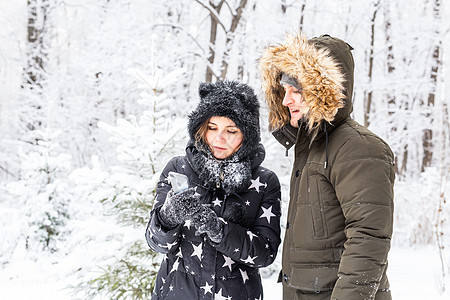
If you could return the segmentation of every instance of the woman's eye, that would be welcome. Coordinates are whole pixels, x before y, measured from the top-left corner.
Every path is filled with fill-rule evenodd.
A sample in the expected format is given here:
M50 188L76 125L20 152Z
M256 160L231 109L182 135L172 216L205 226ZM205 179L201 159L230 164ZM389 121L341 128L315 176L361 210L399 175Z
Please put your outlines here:
M217 128L215 127L208 127L208 130L213 131L217 130Z
M301 91L297 90L294 90L293 93L297 94L301 94Z
M232 134L236 134L238 132L236 131L228 131L228 133Z

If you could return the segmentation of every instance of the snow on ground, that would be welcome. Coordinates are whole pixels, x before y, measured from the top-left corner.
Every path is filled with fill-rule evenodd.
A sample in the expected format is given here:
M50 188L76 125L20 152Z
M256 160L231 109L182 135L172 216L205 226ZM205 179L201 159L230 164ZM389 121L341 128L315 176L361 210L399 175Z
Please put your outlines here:
M10 264L0 271L0 298L7 300L22 300L26 299L43 300L52 300L77 299L66 286L71 285L74 277L70 275L74 265L69 254L65 259L56 261L50 256L35 261L17 258ZM430 299L437 300L450 299L450 279L446 279L445 285L447 289L443 294L438 292L444 282L441 275L441 266L437 247L430 247L412 248L392 247L389 258L389 269L388 273L391 284L393 299L398 300ZM281 299L281 284L276 283L277 274L273 274L270 278L264 278L263 283L265 294L265 299Z

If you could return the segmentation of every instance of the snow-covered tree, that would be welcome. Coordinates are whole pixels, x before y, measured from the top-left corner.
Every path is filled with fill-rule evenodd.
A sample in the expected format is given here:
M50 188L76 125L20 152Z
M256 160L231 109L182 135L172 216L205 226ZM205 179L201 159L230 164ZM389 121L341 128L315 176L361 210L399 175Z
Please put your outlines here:
M71 199L67 177L71 169L71 156L65 153L58 143L58 137L62 131L36 130L37 144L28 151L23 151L20 155L22 159L20 180L8 183L8 191L15 207L20 207L20 211L27 221L25 224L20 224L21 232L18 239L25 240L25 246L27 250L31 251L31 255L37 255L42 249L54 252L60 249L60 244L64 239L67 232L65 227L69 218L69 207Z
M99 121L99 126L111 135L111 142L117 144L116 151L120 165L111 167L98 186L93 188L103 190L103 196L100 200L104 205L107 214L113 216L122 227L122 235L126 229L127 237L117 251L110 254L107 265L100 265L100 275L78 286L78 290L83 289L86 296L92 296L100 292L108 295L113 299L148 299L153 289L154 280L159 266L159 255L149 250L144 238L144 233L148 219L154 200L157 181L164 166L173 155L180 154L186 141L186 120L173 118L169 108L173 105L173 100L165 91L184 70L180 69L174 71L165 76L157 69L150 77L140 71L131 70L141 81L142 87L141 99L137 102L145 108L140 118L131 115L124 119L118 119L116 127ZM119 231L109 233L120 235ZM99 195L98 191L92 191L95 195Z

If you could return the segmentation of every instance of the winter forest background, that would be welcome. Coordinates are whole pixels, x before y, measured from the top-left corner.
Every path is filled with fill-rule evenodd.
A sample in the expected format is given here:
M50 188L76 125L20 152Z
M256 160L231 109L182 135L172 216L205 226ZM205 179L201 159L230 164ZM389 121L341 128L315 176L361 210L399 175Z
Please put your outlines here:
M286 33L302 30L310 37L326 33L342 38L352 45L356 66L353 117L386 140L396 154L395 226L390 264L393 295L398 299L413 299L421 289L436 297L450 296L450 210L447 200L450 192L449 57L450 3L442 0L322 0L166 0L162 1L128 0L0 0L0 236L0 299L23 299L31 294L34 299L84 299L140 299L148 297L161 257L149 251L144 239L146 220L152 206L155 187L160 171L171 156L182 154L187 141L186 116L196 106L198 82L206 80L237 79L254 86L262 105L261 120L263 140L267 153L264 165L277 172L283 187L283 207L287 207L292 152L288 157L267 130L267 111L261 91L257 62L263 47L282 41ZM265 280L274 281L280 265L278 258L276 263L261 271ZM394 266L405 257L411 258L402 269ZM428 287L419 279L424 273L431 277ZM266 299L278 299L270 290L266 290ZM417 264L423 253L426 261ZM433 265L432 271L419 268Z

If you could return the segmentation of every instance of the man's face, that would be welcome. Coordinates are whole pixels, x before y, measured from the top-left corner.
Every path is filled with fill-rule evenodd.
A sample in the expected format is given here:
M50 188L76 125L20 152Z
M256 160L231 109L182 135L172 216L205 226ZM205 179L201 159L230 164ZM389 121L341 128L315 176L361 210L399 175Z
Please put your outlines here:
M303 116L307 114L308 110L307 104L304 101L301 92L296 88L288 84L283 84L283 88L285 89L285 96L282 103L285 107L286 105L289 109L291 118L290 121L291 126L298 128L298 122Z

